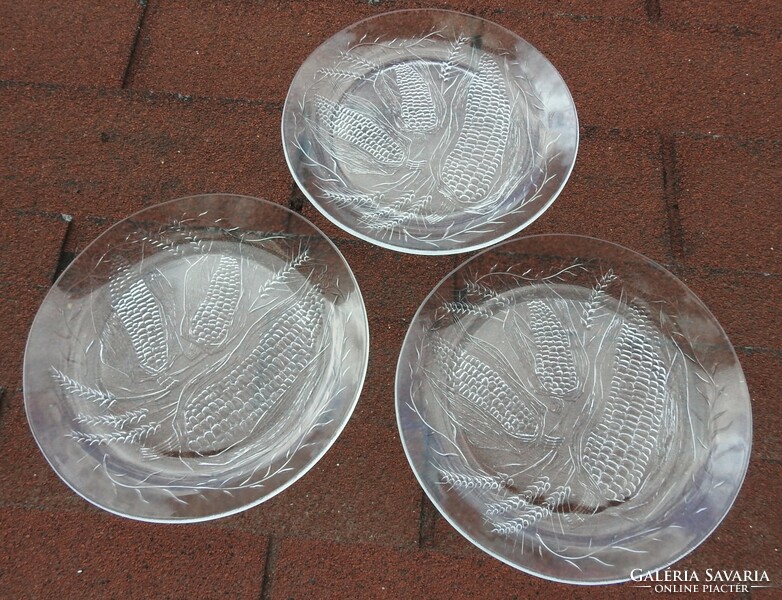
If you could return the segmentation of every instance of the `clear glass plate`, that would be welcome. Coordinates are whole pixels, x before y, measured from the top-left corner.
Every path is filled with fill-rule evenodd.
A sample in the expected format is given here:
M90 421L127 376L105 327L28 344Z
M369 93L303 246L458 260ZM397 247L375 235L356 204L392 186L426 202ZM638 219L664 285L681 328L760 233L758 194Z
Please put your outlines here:
M411 324L400 355L396 380L396 415L406 453L420 484L446 519L466 538L493 556L521 570L553 580L579 584L615 583L669 565L694 549L713 531L729 510L743 481L751 448L751 407L741 367L726 335L708 309L673 274L637 253L607 242L579 236L547 235L512 240L472 257L443 280L423 303Z
M578 121L572 97L560 74L540 52L509 30L480 18L448 11L427 9L390 12L356 23L324 42L301 66L290 87L283 111L282 134L286 159L296 182L316 207L334 223L362 239L393 250L419 254L448 254L483 248L526 227L549 207L566 183L575 161L578 142Z
M208 195L179 199L143 210L109 228L78 256L49 291L32 325L24 360L24 395L28 420L39 447L58 475L79 495L112 513L147 521L197 521L220 517L249 508L282 491L309 470L335 441L355 407L364 380L368 356L368 324L361 294L351 271L336 247L306 219L274 203L242 196Z

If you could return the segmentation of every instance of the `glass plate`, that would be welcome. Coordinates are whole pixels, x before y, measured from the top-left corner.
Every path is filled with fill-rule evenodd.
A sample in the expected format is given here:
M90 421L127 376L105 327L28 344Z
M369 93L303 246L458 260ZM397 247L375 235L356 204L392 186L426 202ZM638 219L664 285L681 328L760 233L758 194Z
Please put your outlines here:
M448 254L482 248L520 231L546 210L562 189L572 169L578 145L578 120L572 98L560 74L542 54L514 33L480 18L443 10L405 10L375 16L357 23L326 40L301 66L290 87L283 111L282 134L286 159L296 182L316 207L333 222L359 238L393 250L418 254Z
M473 257L447 276L425 300L412 322L402 348L396 378L396 405L398 422L407 457L421 485L445 518L464 536L491 555L519 569L552 580L578 584L614 583L665 567L693 550L715 529L730 508L743 481L751 448L751 408L743 373L729 340L711 313L678 279L654 262L620 246L590 238L548 234L509 241Z
M180 199L142 210L105 231L73 261L49 291L32 325L24 360L24 395L28 420L39 447L58 475L79 495L112 513L147 521L200 521L228 515L251 507L282 491L309 470L335 441L353 411L363 384L368 355L368 324L361 295L351 271L336 247L307 220L283 207L266 201L233 195L206 195Z

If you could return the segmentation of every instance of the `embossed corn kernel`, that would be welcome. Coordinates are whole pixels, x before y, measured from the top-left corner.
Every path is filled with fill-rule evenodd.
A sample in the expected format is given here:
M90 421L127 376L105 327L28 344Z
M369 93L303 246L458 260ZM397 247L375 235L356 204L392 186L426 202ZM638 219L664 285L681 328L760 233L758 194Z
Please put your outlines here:
M531 318L529 324L536 347L535 360L535 372L543 389L553 395L563 396L577 389L579 385L579 380L570 341L567 332L549 305L540 300L533 300L528 303Z
M649 340L653 339L654 331L639 311L633 309L632 315L623 323L619 333L610 389L602 418L589 434L584 447L583 464L604 499L611 501L623 501L631 497L641 484L657 445L668 397L666 389L667 372L664 363Z
M233 320L240 296L241 288L239 261L233 257L223 256L216 271L209 281L207 292L205 297L199 305L192 319L189 331L189 336L201 344L212 345L219 344L226 339L230 325Z
M433 130L437 125L437 117L432 92L427 81L423 77L415 68L405 62L395 67L394 71L401 101L401 117L407 130L417 132L427 132Z
M166 366L168 359L168 340L161 306L144 281L133 276L127 270L119 276L112 278L109 284L111 306L129 336L133 349L142 368L150 373L158 373Z
M372 158L383 166L397 167L404 163L406 157L402 145L393 137L391 133L373 118L351 107L333 102L323 97L317 97L316 106L319 121L323 123L331 134Z
M501 164L509 136L511 111L502 75L496 61L488 55L484 55L479 62L477 73L473 77L467 93L464 121L455 146L444 162L440 178L452 197L466 204L480 202L489 194Z
M537 436L539 427L537 416L522 400L499 373L476 357L436 337L432 343L440 367L444 374L444 379L453 394L465 400L501 425L502 429L512 436L528 439Z
M323 300L318 289L313 286L299 300L287 306L261 338L257 346L239 363L216 382L206 387L186 402L183 411L185 442L189 451L200 453L218 452L230 447L248 435L293 385L312 360L316 352L316 343L323 324Z

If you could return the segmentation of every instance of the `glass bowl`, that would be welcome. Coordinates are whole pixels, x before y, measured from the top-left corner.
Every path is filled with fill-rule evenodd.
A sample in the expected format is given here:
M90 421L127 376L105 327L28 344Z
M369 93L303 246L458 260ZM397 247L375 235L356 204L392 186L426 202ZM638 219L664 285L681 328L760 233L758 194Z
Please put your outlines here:
M477 17L449 11L424 9L391 12L363 20L334 35L314 51L294 76L283 110L282 135L285 155L294 179L315 207L341 228L362 239L393 250L418 254L447 254L479 249L508 237L530 224L550 206L565 184L574 165L578 142L578 121L572 97L560 74L540 52L508 29Z
M142 210L112 226L85 249L60 276L43 302L31 328L24 358L24 398L29 423L39 447L57 474L78 494L99 507L122 516L146 521L189 522L216 518L247 509L279 493L307 472L336 440L355 407L364 380L368 356L368 324L361 294L350 270L337 248L305 218L271 202L240 196L214 194L179 199Z
M686 286L656 263L628 249L596 239L565 235L540 235L508 241L469 259L439 283L415 315L403 344L396 375L396 408L401 437L411 467L434 505L462 535L493 556L521 570L547 579L576 584L599 584L623 581L666 567L696 548L717 526L733 504L747 469L751 443L751 407L743 373L732 346L714 317Z

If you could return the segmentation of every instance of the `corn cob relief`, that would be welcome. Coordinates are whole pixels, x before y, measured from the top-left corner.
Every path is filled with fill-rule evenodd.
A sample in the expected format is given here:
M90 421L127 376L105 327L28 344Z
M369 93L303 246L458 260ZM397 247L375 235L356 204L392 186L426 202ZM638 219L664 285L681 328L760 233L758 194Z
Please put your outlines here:
M490 419L498 425L508 434L514 437L529 441L538 437L540 425L537 414L523 402L521 398L498 372L476 357L440 338L433 338L432 347L447 390L455 397L465 400L485 417Z
M618 336L611 383L602 418L590 432L584 446L582 464L604 500L615 502L625 501L638 491L657 447L668 397L666 388L667 372L654 344L655 332L642 313L636 307L631 307L631 313L622 325Z
M184 443L189 451L206 454L219 452L236 444L249 435L263 418L295 383L317 353L317 342L323 323L323 301L319 289L312 287L296 302L289 305L274 321L271 327L262 336L257 346L238 364L218 380L185 401L182 411Z
M423 133L431 131L437 127L438 121L432 91L428 83L417 69L410 64L404 63L395 67L394 72L401 102L400 110L402 120L406 129L414 132Z
M216 271L210 279L206 295L193 315L189 330L190 337L200 344L207 345L218 345L226 339L230 325L233 321L241 293L241 275L239 262L235 257L222 256Z
M162 307L143 279L132 274L128 267L109 281L110 305L130 339L133 350L142 369L150 373L156 374L162 372L168 361L168 337L164 321Z
M530 314L529 325L536 348L535 357L535 372L541 385L545 391L555 396L564 396L576 390L580 384L570 340L567 332L554 312L548 304L541 300L533 300L528 303Z
M473 204L481 202L490 192L500 169L509 135L511 110L501 72L495 60L485 54L479 61L478 70L470 82L465 101L464 121L454 148L445 159L440 175L446 194L461 202Z
M373 160L378 166L388 168L398 168L405 162L406 153L403 147L390 130L369 114L366 114L357 108L333 102L323 97L316 97L317 118L325 127L329 134L348 144L349 148ZM363 162L360 157L339 156L340 162L345 161Z

